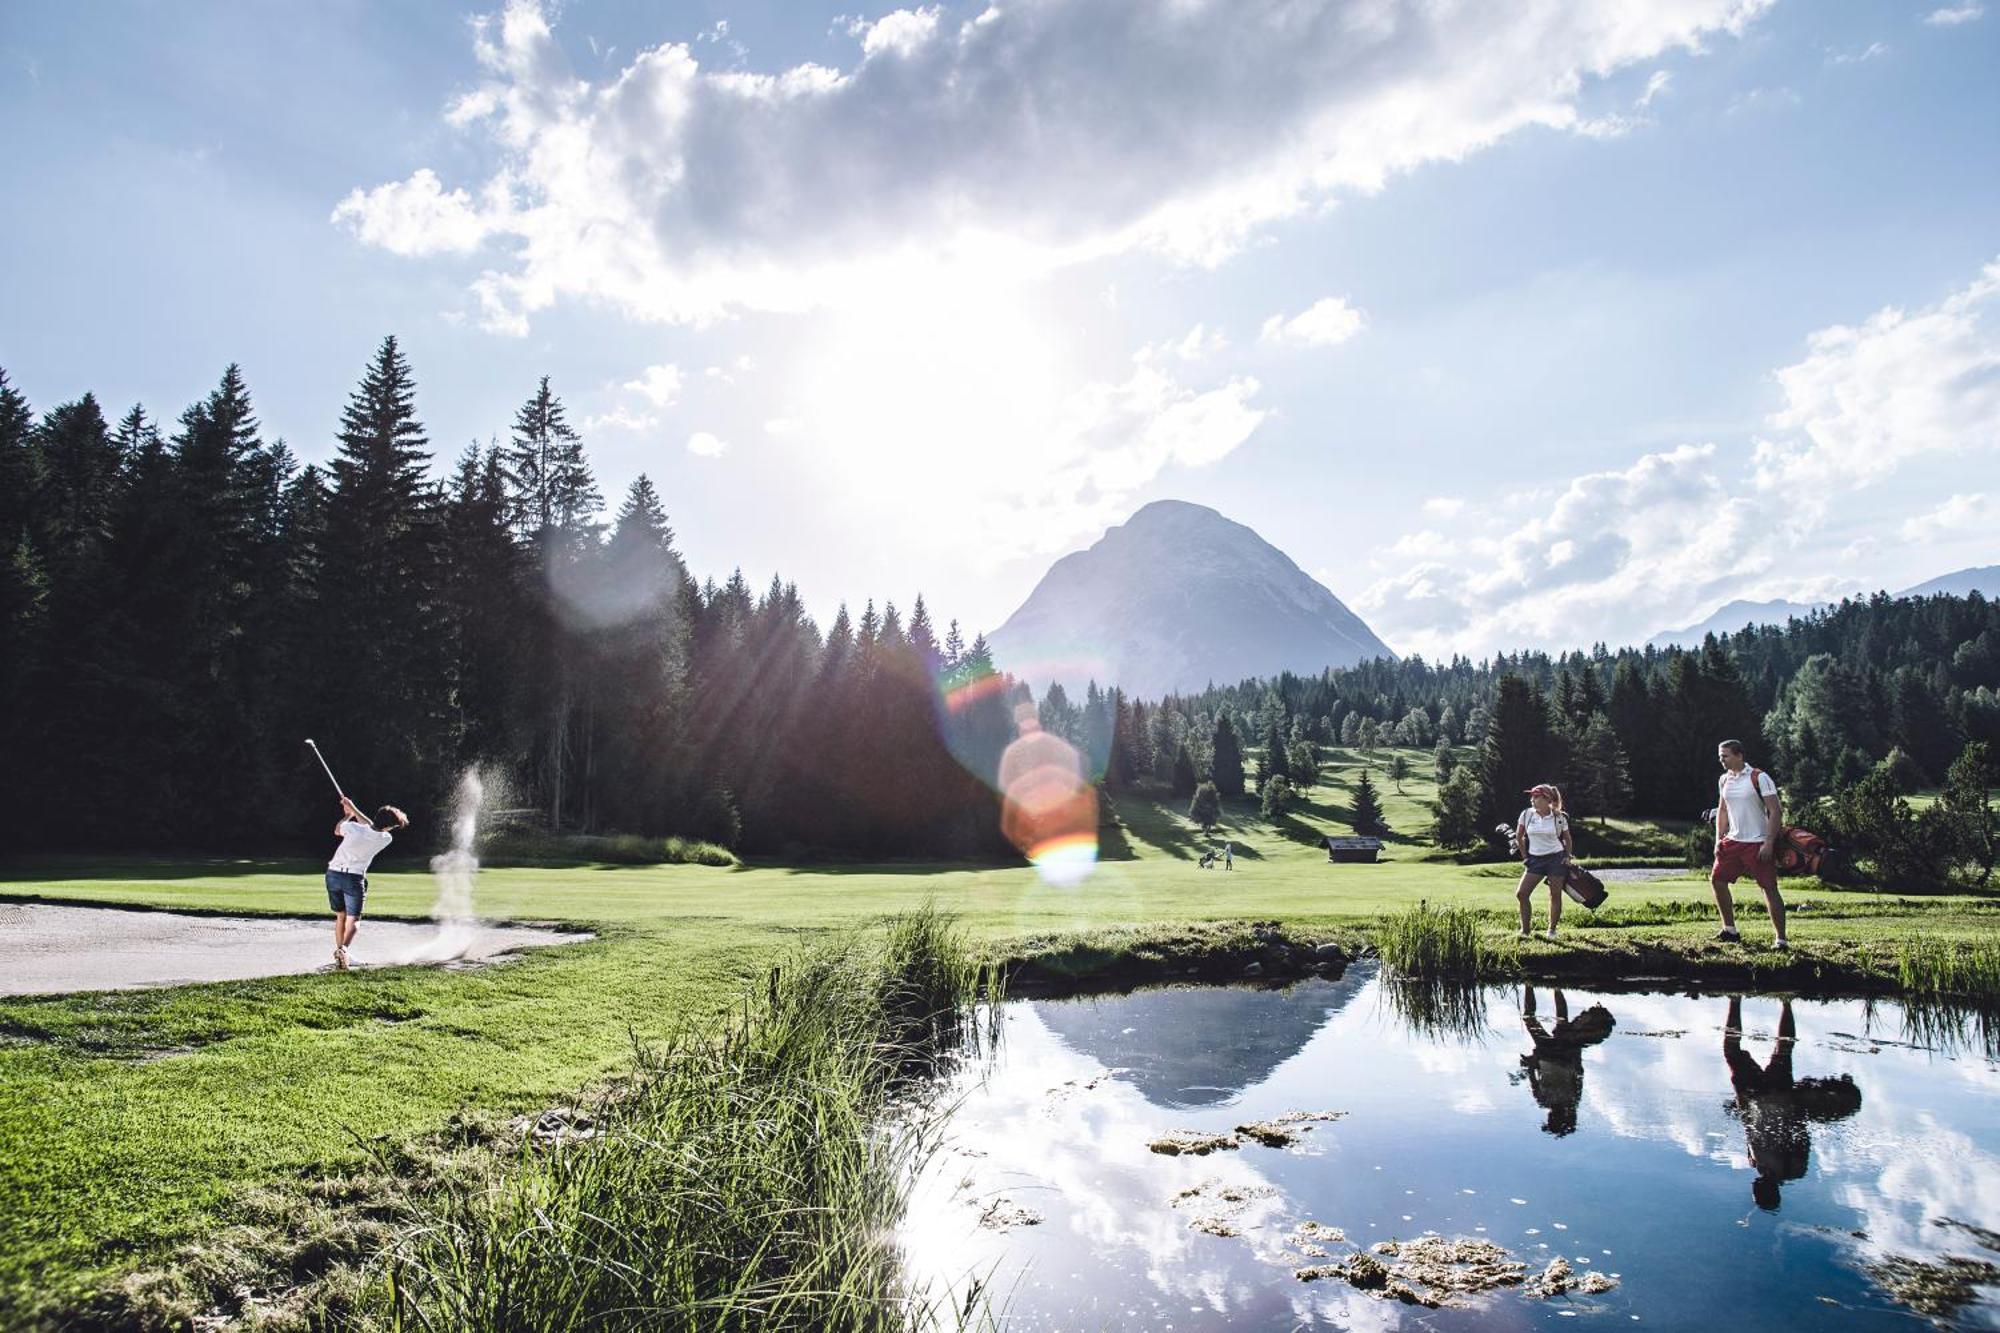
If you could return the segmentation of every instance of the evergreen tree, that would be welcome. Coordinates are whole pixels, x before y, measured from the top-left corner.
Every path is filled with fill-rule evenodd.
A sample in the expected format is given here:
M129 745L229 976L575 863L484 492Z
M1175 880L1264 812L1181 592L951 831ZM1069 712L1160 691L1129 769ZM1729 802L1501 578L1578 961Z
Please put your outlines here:
M1221 819L1221 802L1217 787L1213 782L1204 781L1195 788L1188 810L1188 818L1199 826L1206 836Z
M1352 805L1351 826L1357 834L1385 836L1389 830L1384 817L1379 798L1368 771L1364 767L1355 785Z
M1392 756L1388 768L1389 776L1398 794L1404 794L1402 790L1402 782L1409 776L1410 768L1407 757L1399 753Z
M1434 752L1433 769L1435 782L1441 786L1448 780L1457 765L1456 755L1450 743L1444 739L1440 739Z
M1485 801L1475 767L1468 764L1455 767L1440 784L1432 829L1433 840L1440 846L1449 850L1459 850L1476 846L1481 840L1480 807Z
M1263 782L1261 790L1260 809L1265 821L1275 823L1285 815L1293 799L1293 793L1288 777L1283 774L1273 774Z
M1629 772L1629 761L1607 714L1599 712L1592 715L1582 734L1577 765L1580 805L1584 811L1596 811L1602 826L1608 816L1623 814L1629 807L1632 793Z
M448 638L441 630L436 596L440 581L441 531L435 494L424 476L430 459L426 435L415 413L415 381L393 335L383 340L342 414L323 544L321 703L320 716L341 728L346 767L370 791L395 791L411 802L440 796L449 779L438 763L449 754Z
M1266 730L1264 750L1260 764L1260 787L1274 778L1283 778L1289 783L1289 763L1281 713L1273 713Z
M1481 777L1486 803L1479 816L1485 825L1513 819L1522 793L1538 782L1545 781L1549 731L1546 711L1526 680L1510 673L1500 679L1480 759Z
M1192 796L1198 784L1197 772L1186 743L1182 742L1177 748L1175 755L1170 790L1176 798Z
M514 528L524 538L545 540L551 532L578 534L588 532L603 504L577 432L569 425L563 405L551 392L549 376L542 376L535 394L518 410L501 466L507 481Z
M1310 738L1301 738L1294 741L1289 748L1287 771L1294 793L1310 790L1318 786L1321 779L1321 761L1317 745Z
M1219 795L1232 799L1242 798L1246 790L1243 757L1237 732L1227 710L1218 713L1212 734L1210 775Z

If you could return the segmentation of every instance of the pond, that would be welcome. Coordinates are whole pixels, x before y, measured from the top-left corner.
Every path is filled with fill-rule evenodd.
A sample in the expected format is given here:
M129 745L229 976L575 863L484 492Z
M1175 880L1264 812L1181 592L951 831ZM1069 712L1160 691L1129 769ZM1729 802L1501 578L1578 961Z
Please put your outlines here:
M1387 983L1372 966L1282 989L1172 988L1095 999L1014 1001L1000 1007L996 1051L955 1074L947 1136L918 1179L902 1238L912 1277L957 1307L975 1289L1014 1330L1558 1327L1574 1319L1660 1328L2000 1326L2000 1069L1989 1041L1886 1003L1510 987L1458 992L1457 1004Z

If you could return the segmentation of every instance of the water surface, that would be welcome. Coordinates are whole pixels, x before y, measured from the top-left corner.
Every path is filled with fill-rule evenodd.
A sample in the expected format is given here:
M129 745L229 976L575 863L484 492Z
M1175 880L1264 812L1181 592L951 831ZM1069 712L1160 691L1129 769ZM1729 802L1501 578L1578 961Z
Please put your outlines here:
M1016 1329L1548 1328L1575 1319L1668 1328L1809 1327L1922 1328L1925 1318L1886 1289L1903 1263L1953 1264L1969 1287L1917 1299L1947 1325L2000 1329L2000 1268L2000 1069L1987 1048L1910 1024L1897 1005L1495 987L1419 1023L1371 968L1275 990L1180 988L1098 999L1014 1002L1002 1007L997 1055L960 1073L948 1141L921 1178L903 1237L915 1277L959 1296L977 1283ZM1427 1233L1493 1241L1538 1276L1553 1257L1616 1280L1610 1290L1537 1299L1508 1287L1434 1310L1386 1300L1335 1278L1305 1283L1294 1270ZM1288 1111L1346 1113L1277 1148L1251 1143L1205 1156L1162 1156L1147 1145L1167 1130L1231 1132ZM1345 1233L1345 1245L1299 1227L1307 1220Z

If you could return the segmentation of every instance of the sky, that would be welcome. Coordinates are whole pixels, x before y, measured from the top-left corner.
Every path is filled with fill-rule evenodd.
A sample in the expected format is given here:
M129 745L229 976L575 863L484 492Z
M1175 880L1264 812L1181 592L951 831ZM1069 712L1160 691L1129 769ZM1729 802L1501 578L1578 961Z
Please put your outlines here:
M462 8L336 0L310 6L20 0L0 8L0 132L11 147L0 227L0 366L39 410L94 391L112 414L137 401L168 422L240 362L266 430L311 463L331 458L339 411L382 335L399 337L438 463L500 436L545 374L579 426L608 501L649 475L697 576L794 580L817 617L874 597L990 632L1025 598L1051 562L1161 497L1202 502L1257 530L1357 610L1394 649L1428 656L1641 641L1739 597L1817 599L2000 560L2000 3L1878 0L1015 0L894 10L726 0L666 5L594 0Z

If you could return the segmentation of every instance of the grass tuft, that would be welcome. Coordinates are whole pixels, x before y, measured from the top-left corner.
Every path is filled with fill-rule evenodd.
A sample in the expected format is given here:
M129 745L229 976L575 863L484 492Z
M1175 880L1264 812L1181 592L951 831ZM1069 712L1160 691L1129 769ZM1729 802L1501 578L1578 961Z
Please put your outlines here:
M1495 971L1494 965L1504 960L1500 952L1484 942L1480 913L1456 906L1435 907L1420 901L1415 907L1387 916L1374 934L1377 949L1385 964L1395 973L1406 978L1472 980Z
M432 1330L903 1329L923 1302L903 1286L894 1237L909 1181L930 1137L907 1115L890 1116L892 1089L945 1054L939 1043L956 1042L981 975L950 919L928 907L890 922L886 946L872 950L853 939L790 958L720 1034L693 1026L639 1053L637 1074L592 1109L583 1131L543 1143L530 1136L518 1154L468 1178L450 1181L418 1207L414 1223L377 1263L363 1306L362 1327Z
M1942 940L1919 933L1903 941L1898 948L1896 962L1898 981L1905 992L1916 995L1949 997L1979 1000L2000 1000L2000 943L1989 941Z

